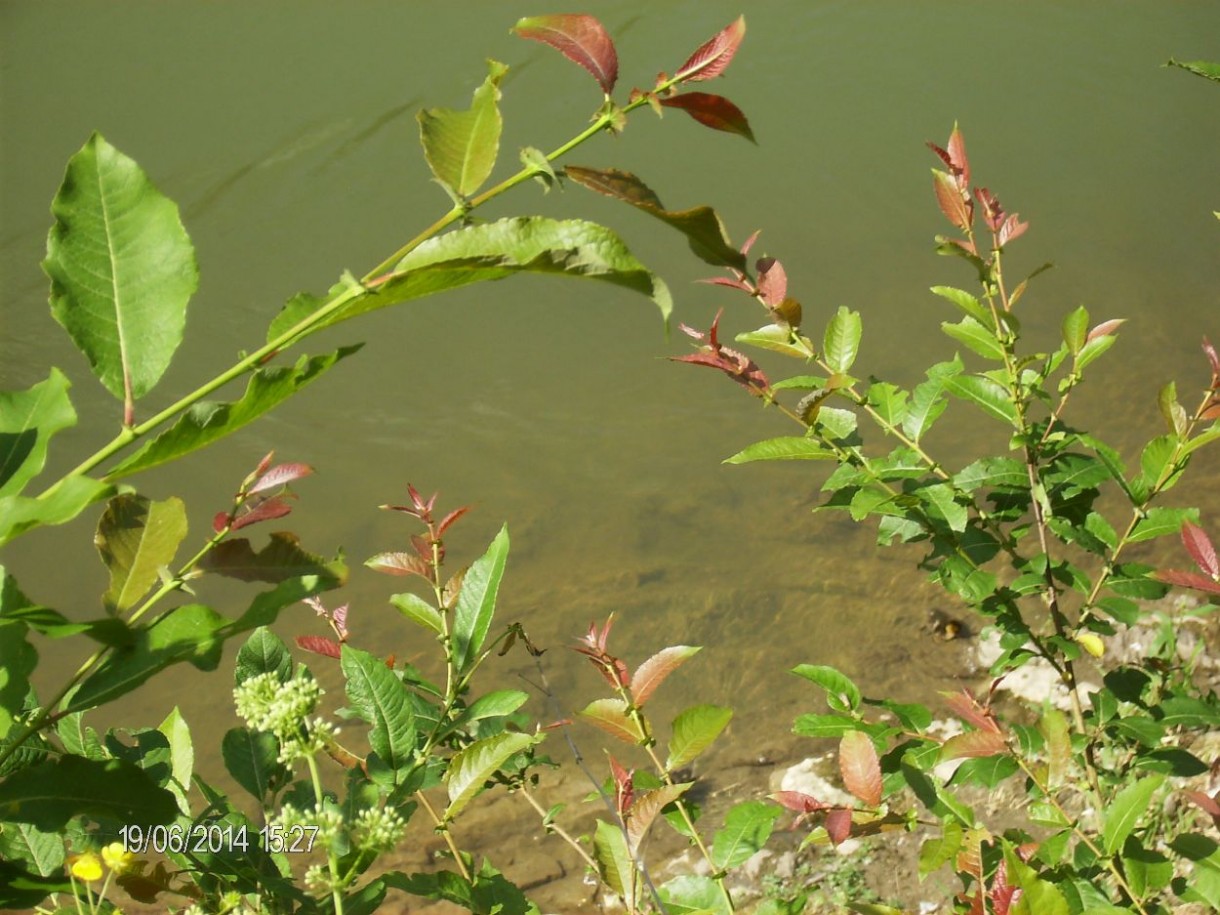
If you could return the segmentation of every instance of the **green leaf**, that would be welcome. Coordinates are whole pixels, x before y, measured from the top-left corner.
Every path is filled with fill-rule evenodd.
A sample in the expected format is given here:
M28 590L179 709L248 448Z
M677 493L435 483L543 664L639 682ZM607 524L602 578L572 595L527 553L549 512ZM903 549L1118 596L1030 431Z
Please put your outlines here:
M369 746L382 763L396 773L412 764L415 754L415 727L413 713L403 684L382 659L368 652L344 644L341 649L341 666L346 679L346 692L351 705L364 720L372 725L369 734Z
M859 313L851 311L844 306L840 306L826 327L823 344L823 358L833 371L843 373L848 372L856 358L862 334L862 321Z
M4 823L0 831L0 859L21 864L27 871L48 877L61 871L65 858L65 845L63 837L52 831L42 831L27 822Z
M1199 509L1176 509L1164 507L1153 507L1138 521L1127 542L1137 542L1180 532L1184 520L1199 523Z
M996 338L995 334L980 322L969 316L956 323L942 322L941 327L944 333L965 345L974 352L988 359L1003 362L1005 354L1004 348Z
M757 442L725 460L726 464L739 464L768 460L833 460L836 454L813 439L798 437L779 437Z
M668 746L668 756L665 766L666 772L672 772L692 762L718 737L734 716L732 709L713 705L698 705L685 709L672 721L671 736Z
M1199 76L1215 81L1220 81L1220 63L1201 61L1181 61L1171 58L1166 65L1180 68Z
M511 714L521 707L529 699L528 694L519 690L498 690L491 693L481 696L462 712L457 721L458 725L465 726L481 720L506 716Z
M594 223L577 220L559 221L542 217L518 217L457 229L426 241L401 260L390 273L381 278L375 292L361 294L317 324L316 330L370 311L478 282L496 280L521 272L564 275L600 280L649 295L667 320L673 306L668 287L633 256L615 232ZM279 313L268 331L272 338L289 330L318 309L316 300L293 300ZM332 295L344 294L338 286Z
M241 399L229 402L199 402L183 413L173 425L149 441L107 473L107 479L115 479L167 463L208 445L240 429L305 387L342 359L358 351L363 344L338 348L334 353L312 357L302 354L293 367L275 366L261 368L253 374Z
M170 763L173 780L169 787L177 799L180 812L190 815L190 806L186 793L191 785L194 761L194 749L188 725L181 715L176 705L170 713L157 728L168 740L170 748Z
M857 724L853 720L836 715L801 714L795 719L793 725L793 733L801 736L821 738L837 738L857 729Z
M599 876L624 901L629 911L634 911L635 869L627 844L626 839L621 829L604 820L598 820L593 840L593 854L598 866Z
M1012 458L998 457L989 457L975 461L954 475L953 480L954 485L963 490L970 492L982 487L987 487L1011 490L1015 489L1026 490L1029 486L1029 477L1025 466Z
M1117 793L1104 811L1104 822L1102 833L1105 852L1111 855L1118 851L1131 833L1139 819L1149 806L1153 795L1164 781L1164 776L1152 775L1129 784Z
M1079 372L1107 351L1117 340L1116 336L1109 334L1103 334L1087 342L1076 357L1076 370Z
M499 85L508 69L503 63L488 59L489 72L485 81L474 93L471 107L463 111L439 108L421 110L417 115L425 156L434 176L456 198L461 200L472 196L489 177L497 158L502 125L502 120L497 104L500 98Z
M991 416L1015 426L1017 421L1017 412L1008 391L1000 384L989 378L977 375L955 376L947 381L948 390L957 397L973 402Z
M1079 306L1067 315L1062 322L1062 338L1070 353L1074 356L1079 354L1087 342L1089 315L1087 311L1083 306Z
M196 603L177 608L154 622L151 626L137 630L135 643L131 647L117 649L111 653L72 696L66 711L82 710L106 703L133 690L158 672L174 664L186 661L203 671L215 669L219 661L223 638L222 631L230 622L208 607Z
M503 526L484 555L469 567L463 579L454 610L452 640L454 664L461 675L471 669L484 645L493 618L498 590L503 574L509 550L509 538L507 527Z
M874 382L868 389L868 400L871 406L876 410L882 421L891 426L896 426L901 423L907 411L908 392L892 384L885 382Z
M917 489L915 493L920 500L930 508L932 515L943 519L953 531L960 533L965 531L968 517L968 509L955 501L956 491L948 484L939 483Z
M992 319L988 309L983 306L976 297L965 291L951 287L941 286L933 286L930 291L952 303L968 315L986 327L991 327Z
M918 873L921 880L955 858L963 843L964 829L961 823L956 819L946 818L943 823L941 835L927 838L920 849L918 863Z
M832 667L819 665L802 664L792 669L793 673L822 687L826 693L828 705L835 711L846 713L853 711L860 705L861 699L860 691L853 681Z
M441 636L444 636L444 622L440 612L416 594L410 592L406 592L390 596L390 602L403 616Z
M275 785L284 783L290 776L289 769L278 761L279 744L275 734L238 727L225 732L221 746L222 757L226 768L235 781L262 804L266 802L269 794Z
M254 630L238 651L235 668L235 684L239 686L247 680L264 673L273 673L282 685L291 679L293 670L293 659L287 647L281 639L264 626Z
M36 498L17 495L0 496L0 547L26 531L39 526L52 526L65 523L75 518L91 504L110 497L118 490L112 485L81 475L68 476L46 493Z
M671 211L664 208L658 196L640 179L632 173L616 169L597 169L569 166L564 171L574 182L594 191L626 202L676 229L686 236L692 252L703 261L713 266L724 266L745 270L746 258L730 241L722 219L712 207L702 206L680 211ZM803 357L808 354L797 351Z
M118 399L137 399L153 388L168 366L184 332L186 304L199 283L194 252L174 204L155 189L139 166L96 134L69 161L65 178L51 206L56 221L49 233L44 270L51 279L51 310L84 354L101 383Z
M19 494L28 482L40 472L45 464L50 438L57 432L76 425L77 417L67 394L70 383L58 369L52 368L48 379L20 392L0 392L0 497Z
M716 833L712 850L712 863L717 870L725 870L738 866L764 847L773 829L774 822L781 812L781 808L774 804L758 801L750 801L734 805L726 815L723 828Z
M28 628L25 623L14 620L0 619L0 741L10 732L16 718L22 711L26 696L30 691L30 676L37 665L37 652L26 639Z
M736 342L754 346L802 359L809 359L814 353L811 341L799 334L794 338L800 342L793 342L794 336L792 328L773 323L764 326L754 331L737 334L734 338ZM790 383L785 387L793 387Z
M59 831L74 817L81 814L147 826L169 823L179 811L173 795L155 784L147 772L129 762L120 760L97 761L71 755L66 755L17 771L0 784L0 805L6 820L29 823L44 831Z
M511 757L533 745L538 739L531 735L522 733L503 733L486 739L478 741L455 754L450 761L446 775L447 786L450 802L443 819L450 821L483 789L484 785Z
M927 369L927 380L916 386L912 392L907 414L903 421L903 428L906 435L916 443L946 408L945 396L948 380L962 371L963 365L958 357L951 361L939 363Z
M162 502L153 502L135 493L116 496L109 503L99 522L94 542L110 576L110 585L102 599L108 613L117 614L132 608L158 580L161 569L169 566L187 532L187 522L185 506L180 499L172 497Z
M668 881L658 888L659 894L665 905L666 911L672 915L731 915L732 910L728 906L725 900L725 895L717 884L711 877L691 874L684 874Z

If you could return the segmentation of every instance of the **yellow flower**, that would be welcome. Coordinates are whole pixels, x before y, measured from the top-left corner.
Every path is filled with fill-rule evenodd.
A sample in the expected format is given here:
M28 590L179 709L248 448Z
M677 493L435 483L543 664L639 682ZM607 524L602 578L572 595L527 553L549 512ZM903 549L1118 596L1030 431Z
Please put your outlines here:
M1105 645L1101 638L1095 634L1090 632L1078 633L1075 637L1075 641L1079 644L1091 655L1096 658L1100 658L1105 652Z
M102 877L102 865L97 855L90 852L78 855L69 858L71 875L87 882L95 881Z
M132 869L135 862L135 855L126 849L122 842L114 842L103 848L101 854L102 860L109 869L119 874L125 873Z

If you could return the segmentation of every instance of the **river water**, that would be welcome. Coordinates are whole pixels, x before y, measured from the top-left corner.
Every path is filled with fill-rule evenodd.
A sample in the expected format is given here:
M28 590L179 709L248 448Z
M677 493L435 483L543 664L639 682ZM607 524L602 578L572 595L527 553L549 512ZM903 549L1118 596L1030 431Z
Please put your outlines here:
M790 721L813 697L783 670L801 662L837 664L872 690L923 696L961 671L960 652L925 635L926 612L942 600L915 567L917 549L874 552L871 535L837 516L809 515L825 471L820 466L723 466L719 461L755 440L791 431L723 378L663 358L687 350L681 333L666 339L654 307L640 296L561 279L523 279L468 289L375 314L309 341L309 351L365 340L365 349L284 408L218 447L137 481L148 496L186 498L195 538L265 451L314 466L291 524L309 547L350 557L354 641L426 663L429 644L384 602L398 584L359 567L365 556L404 545L411 526L377 505L404 501L407 482L476 509L450 535L454 563L471 561L507 520L513 543L500 611L545 647L548 678L566 712L598 696L598 680L563 648L594 619L617 612L616 644L633 664L667 643L706 646L657 700L665 711L695 699L738 707L727 750L742 757L787 752ZM674 110L660 122L644 109L620 138L599 137L570 161L639 173L672 209L714 203L737 241L762 228L759 249L782 258L811 329L842 304L862 311L866 330L858 369L907 383L954 350L936 324L953 316L927 287L971 284L966 265L934 256L931 237L947 229L931 195L929 139L943 143L955 121L963 126L976 178L1032 224L1011 254L1010 275L1054 260L1020 307L1034 342L1050 343L1063 313L1083 302L1095 317L1131 319L1075 405L1131 454L1161 428L1154 399L1161 382L1175 377L1188 405L1207 378L1199 338L1219 339L1220 87L1162 65L1168 58L1215 59L1220 7L1210 2L789 2L747 7L749 34L727 77L703 88L730 96L748 115L760 145L702 129ZM278 305L297 290L323 291L345 267L361 274L449 207L421 160L414 115L424 105L465 107L490 55L506 62L501 175L515 168L519 146L553 147L581 128L600 100L594 82L551 50L507 34L516 17L547 11L511 3L291 2L0 4L3 145L0 166L0 386L25 388L57 364L70 375L81 425L55 439L52 468L65 469L112 435L120 415L48 313L40 259L63 164L95 128L143 165L161 190L179 202L203 275L178 359L145 409L167 403L259 342ZM492 205L484 216L536 213L608 222L674 289L677 319L704 328L720 306L730 333L761 323L742 301L692 281L708 274L679 237L636 212L573 187L544 196L530 183ZM616 37L626 87L676 66L742 9L723 0L586 3ZM23 538L3 557L30 596L82 619L96 614L105 579L90 542L89 521ZM130 698L122 717L149 725L180 704L202 746L234 724L230 705L195 672L168 672ZM1203 456L1187 503L1220 510L1220 459ZM81 659L63 643L41 645L49 683ZM984 446L969 416L938 439L963 454ZM285 635L320 631L308 609L290 609L277 628ZM497 663L496 680L535 675L515 654ZM203 591L231 613L245 591ZM213 775L220 765L200 746L200 768ZM800 367L764 359L776 376Z

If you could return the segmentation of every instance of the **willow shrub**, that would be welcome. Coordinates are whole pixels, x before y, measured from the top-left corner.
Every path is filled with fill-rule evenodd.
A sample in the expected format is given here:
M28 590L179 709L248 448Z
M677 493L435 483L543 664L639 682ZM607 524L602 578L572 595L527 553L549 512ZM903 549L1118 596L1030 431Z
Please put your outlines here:
M106 503L90 535L110 576L98 616L74 619L23 594L11 570L0 572L0 907L34 906L53 894L59 906L93 911L116 880L139 900L217 910L372 912L390 887L459 902L478 912L534 910L489 862L477 863L452 839L451 824L471 801L494 783L524 784L542 735L518 729L525 694L509 689L472 695L472 678L490 653L525 636L519 626L493 630L496 592L510 543L505 530L469 570L443 579L444 535L460 511L439 519L413 488L403 510L426 525L409 550L379 554L368 563L382 572L426 578L431 600L405 593L391 599L405 617L435 634L447 674L445 684L430 684L411 666L355 646L343 608L328 609L318 596L347 579L343 560L315 554L284 530L257 544L246 529L287 516L292 506L287 486L312 472L305 464L265 460L246 477L205 535L188 547L187 513L181 499L149 500L128 482L142 471L180 460L243 428L357 352L359 345L285 359L317 331L368 312L459 287L529 272L608 282L649 296L668 319L671 294L609 228L589 221L527 216L480 222L478 208L531 178L552 187L558 161L595 136L624 130L633 111L677 107L711 128L751 137L747 119L725 98L687 88L724 72L745 34L744 18L729 25L648 89L615 101L618 62L614 44L599 21L584 14L520 19L514 33L554 47L594 76L603 97L589 124L551 152L525 147L514 173L488 188L500 152L502 64L493 61L467 109L426 108L417 116L425 159L453 204L446 213L359 277L347 271L326 294L292 296L271 321L264 340L228 368L149 416L139 409L175 357L197 282L196 256L175 204L156 189L137 163L95 133L71 160L56 198L44 269L51 280L51 311L120 406L115 437L57 480L42 476L53 436L76 422L67 376L57 368L28 390L0 394L0 545L36 528L72 522L97 503ZM190 730L176 710L158 727L97 733L84 718L179 663L215 671L226 642L240 635L234 699L245 725L225 733L221 748L227 771L256 801L253 815L195 774ZM310 672L268 628L283 607L310 601L335 636L304 636L300 645L342 666L350 715L363 721L364 756L344 747L330 722L316 713L321 692ZM419 807L448 841L453 868L432 874L365 874L378 855L394 847ZM713 265L744 268L745 262L710 209L670 213L652 196L640 203L687 234L697 255ZM30 634L82 644L87 655L73 676L48 695L38 696L29 683L40 661ZM261 586L243 609L224 614L199 598L215 575ZM321 764L340 766L346 790L338 796L322 787ZM208 399L239 378L246 389L230 401ZM448 802L438 810L425 791L443 783Z

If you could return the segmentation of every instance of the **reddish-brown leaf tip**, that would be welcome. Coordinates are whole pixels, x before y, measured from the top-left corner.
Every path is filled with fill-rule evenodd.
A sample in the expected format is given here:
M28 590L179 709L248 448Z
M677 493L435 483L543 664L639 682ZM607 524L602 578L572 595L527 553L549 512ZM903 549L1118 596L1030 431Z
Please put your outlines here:
M752 142L757 142L745 115L735 104L723 97L715 94L699 92L688 92L676 96L659 99L662 106L683 109L697 122L716 130L736 134L744 137Z
M1188 552L1202 571L1213 579L1220 577L1220 565L1215 548L1204 530L1190 521L1185 521L1181 533L1183 543Z
M744 16L739 16L736 20L718 33L694 52L677 71L675 79L683 82L708 80L720 75L730 64L745 35L746 25Z
M593 75L607 96L611 93L617 80L618 70L617 53L612 40L601 22L593 16L585 14L558 14L520 19L512 31L520 37L548 44Z
M882 779L878 756L872 741L867 735L859 731L850 731L841 738L839 754L841 771L845 785L850 793L868 806L875 807L880 804L882 796Z

